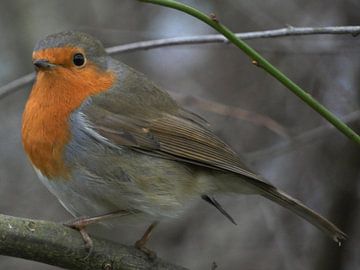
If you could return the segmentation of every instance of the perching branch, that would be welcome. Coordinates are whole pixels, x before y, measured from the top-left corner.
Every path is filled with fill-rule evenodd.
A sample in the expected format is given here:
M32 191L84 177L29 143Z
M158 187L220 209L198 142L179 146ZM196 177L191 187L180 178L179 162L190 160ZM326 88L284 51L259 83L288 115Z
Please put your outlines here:
M161 47L176 46L182 45L212 43L228 43L228 40L222 35L200 35L198 36L193 36L169 38L136 42L107 48L107 52L110 54L116 54L135 51L153 49ZM290 26L290 27L272 30L240 33L234 34L239 38L245 40L249 39L268 38L283 37L287 36L310 35L337 34L349 34L354 36L354 37L360 34L360 26L344 26L322 27L294 27ZM30 73L11 82L1 87L0 88L0 99L4 97L22 86L24 86L32 82L34 78L34 73Z
M237 38L235 34L222 24L220 23L218 18L213 14L207 15L192 7L173 0L139 0L139 1L163 6L178 10L188 14L202 21L223 35L232 43L250 57L253 64L263 69L281 83L322 116L330 123L351 140L360 145L360 136L347 125L309 94L268 61L241 39Z
M85 249L83 240L78 232L63 225L51 222L0 215L0 254L10 256L22 258L74 270L91 270L95 269L104 270L133 270L137 269L178 270L186 270L186 268L168 263L160 259L151 260L142 252L135 248L92 237L94 244L94 250L89 256Z

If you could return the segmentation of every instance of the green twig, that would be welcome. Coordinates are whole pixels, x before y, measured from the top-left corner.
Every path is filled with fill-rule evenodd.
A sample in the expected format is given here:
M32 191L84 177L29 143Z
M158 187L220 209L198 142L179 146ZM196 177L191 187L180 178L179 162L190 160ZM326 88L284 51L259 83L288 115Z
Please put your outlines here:
M138 0L140 1L164 6L179 10L195 17L204 22L222 34L231 42L247 54L251 58L253 63L263 69L274 77L321 115L345 135L355 142L360 145L360 136L348 126L315 99L308 93L290 79L278 69L271 64L258 53L243 41L235 36L236 35L218 21L215 15L207 15L189 6L172 0Z

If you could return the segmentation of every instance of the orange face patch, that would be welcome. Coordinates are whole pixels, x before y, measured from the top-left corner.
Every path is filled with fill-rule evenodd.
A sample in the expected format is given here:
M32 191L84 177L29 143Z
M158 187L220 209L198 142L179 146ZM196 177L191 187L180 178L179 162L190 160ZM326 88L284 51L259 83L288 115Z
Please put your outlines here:
M75 68L74 64L72 63L72 59L75 54L80 53L84 54L84 50L82 48L70 47L67 47L63 48L49 48L42 50L38 51L34 51L32 56L33 60L44 59L48 60L50 63L62 66L68 68Z
M64 148L71 138L69 127L69 118L72 112L77 109L87 97L106 91L113 86L116 80L116 76L113 72L100 70L95 64L89 61L81 68L75 66L72 62L73 55L83 51L78 48L66 47L68 48L51 48L39 51L33 53L33 60L44 59L57 66L48 70L42 70L37 73L36 81L33 86L32 91L28 100L23 114L22 135L22 139L25 150L34 166L49 178L69 178L70 174L70 170L64 161Z

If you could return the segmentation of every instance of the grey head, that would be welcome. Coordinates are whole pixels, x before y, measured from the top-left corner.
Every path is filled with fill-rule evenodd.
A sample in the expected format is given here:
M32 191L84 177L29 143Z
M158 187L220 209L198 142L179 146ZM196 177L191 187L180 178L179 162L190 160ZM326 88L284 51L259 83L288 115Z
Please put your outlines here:
M108 55L105 50L101 42L97 39L90 35L86 33L75 31L65 31L46 36L45 38L37 42L34 48L34 52L39 51L50 48L61 48L68 47L81 48L85 52L86 58L97 64L101 67L106 68L106 59Z

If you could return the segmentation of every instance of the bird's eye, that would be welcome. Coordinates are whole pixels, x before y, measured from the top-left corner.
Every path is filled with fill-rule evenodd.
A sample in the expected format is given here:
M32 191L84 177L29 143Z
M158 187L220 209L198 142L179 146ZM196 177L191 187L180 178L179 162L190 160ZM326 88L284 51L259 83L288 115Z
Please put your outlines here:
M76 53L73 57L73 61L74 65L78 67L82 67L85 63L85 56L81 53Z

